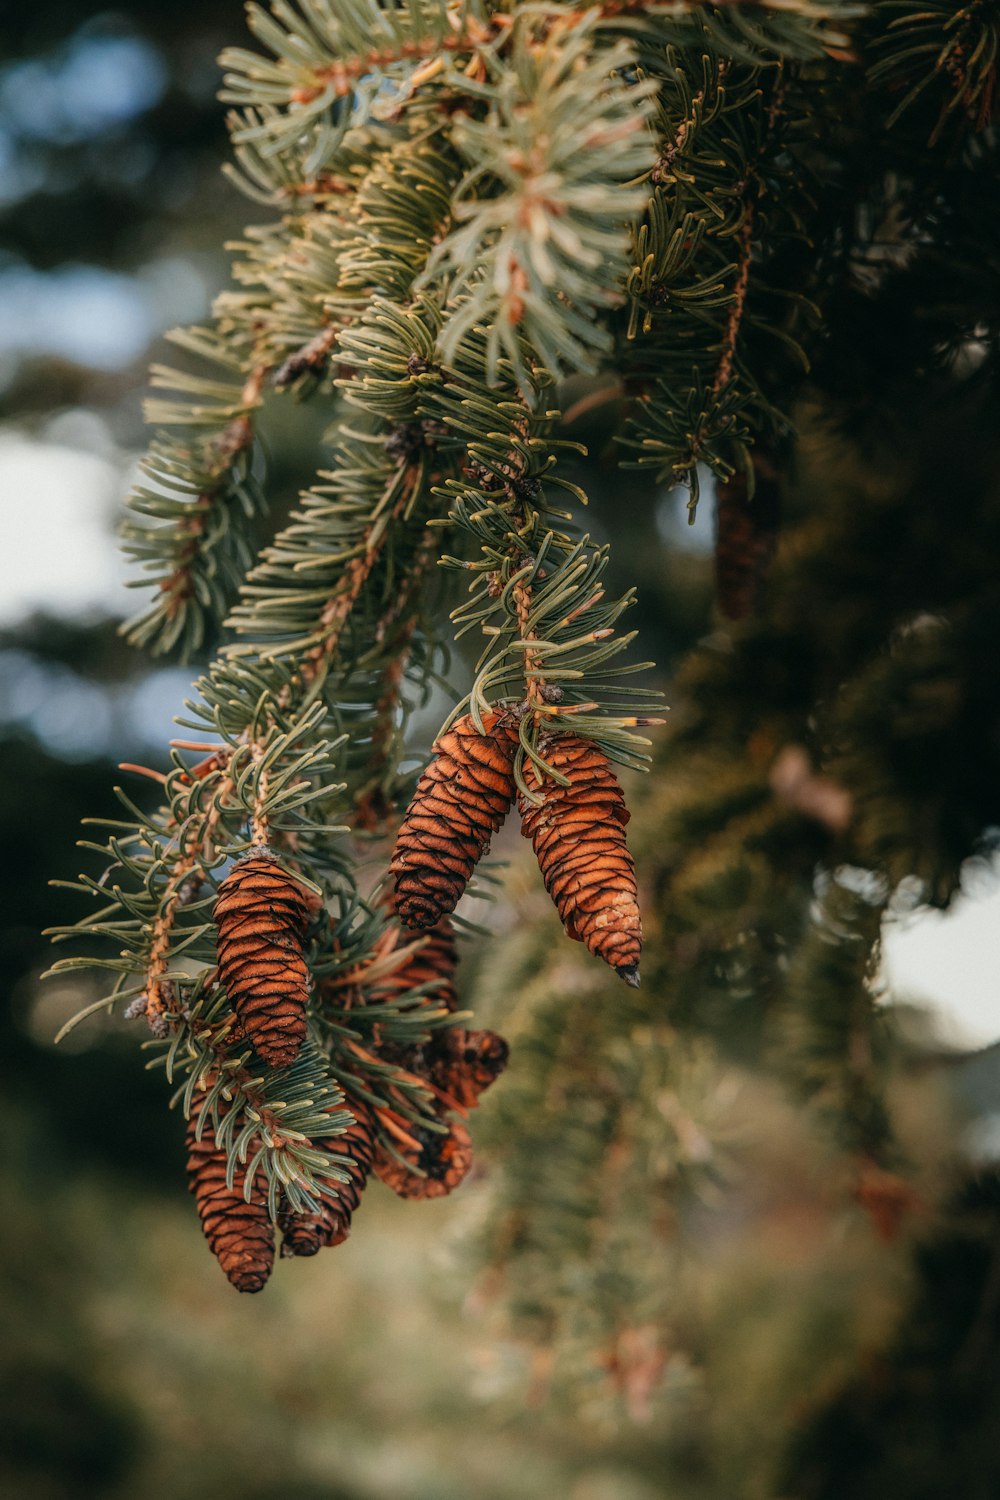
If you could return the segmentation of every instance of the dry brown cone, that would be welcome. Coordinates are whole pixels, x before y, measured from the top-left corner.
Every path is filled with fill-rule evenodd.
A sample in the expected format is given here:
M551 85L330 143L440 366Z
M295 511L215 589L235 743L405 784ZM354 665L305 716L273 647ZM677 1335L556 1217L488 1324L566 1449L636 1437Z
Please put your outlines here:
M395 926L385 929L383 937L387 942L407 947L417 946L390 972L370 986L369 999L377 1003L390 998L395 999L413 989L426 986L425 993L413 1004L421 1008L445 1009L451 1013L459 1008L454 981L454 973L458 960L454 930L451 922L447 917L419 937L401 933Z
M380 1180L405 1199L429 1199L448 1195L464 1179L472 1163L472 1143L467 1128L460 1120L449 1120L447 1135L412 1125L407 1128L420 1148L414 1152L407 1150L401 1152L424 1176L402 1164L380 1144L375 1153L374 1170Z
M738 474L718 486L716 513L715 575L717 602L726 618L736 621L749 617L755 611L759 595L776 547L779 504L778 489L774 472L764 459L756 462L756 481L753 499L749 499L746 475Z
M233 1188L227 1187L227 1153L217 1146L211 1121L206 1119L201 1139L195 1137L205 1095L195 1102L187 1128L187 1169L189 1189L194 1195L203 1231L228 1280L239 1292L260 1292L270 1276L274 1259L274 1230L267 1210L267 1187L263 1172L256 1173L249 1202L245 1201L242 1177L238 1174Z
M345 1133L331 1140L329 1149L350 1177L348 1182L337 1182L331 1190L321 1192L319 1208L315 1213L294 1213L283 1200L278 1216L278 1224L283 1236L281 1248L282 1258L314 1256L323 1247L340 1245L349 1236L352 1220L371 1171L375 1149L374 1124L370 1110L362 1101L352 1100L349 1106L355 1118Z
M218 973L244 1034L265 1063L279 1068L292 1064L306 1035L309 974L303 952L303 937L311 919L319 908L318 899L285 871L271 852L257 848L235 865L221 884L213 913L218 929Z
M482 1093L495 1082L506 1066L509 1050L506 1040L497 1033L488 1030L470 1031L458 1026L437 1028L426 1043L408 1046L387 1042L377 1049L380 1058L425 1081L430 1086L443 1108L466 1112L476 1106Z
M454 981L458 958L454 929L449 917L445 917L425 933L422 944L396 976L407 990L429 985L421 1002L423 1006L443 1007L450 1012L457 1010L459 1004Z
M416 1047L385 1043L378 1049L381 1056L424 1078L448 1095L450 1101L466 1109L473 1107L481 1093L495 1081L506 1065L509 1049L503 1037L489 1030L471 1031L459 1026L435 1027L428 1041ZM422 986L426 991L413 1008L444 1009L454 1014L459 1005L453 976L458 960L453 924L446 917L418 941L420 946L372 992L375 1001Z
M448 1101L467 1109L475 1107L481 1094L496 1081L506 1066L509 1055L509 1046L502 1036L490 1030L466 1030L460 1027L452 1027L434 1032L430 1042L424 1050L429 1081L448 1096Z
M627 847L624 828L629 819L623 793L606 755L596 745L571 734L562 734L540 745L543 758L570 781L565 788L546 775L543 783L533 762L525 759L524 778L529 788L545 797L538 807L519 794L523 835L531 839L546 884L569 936L582 942L633 987L639 984L641 929L634 864Z
M394 910L404 925L414 928L431 928L455 908L475 868L514 800L513 757L518 742L503 713L495 712L484 717L485 735L478 732L471 716L463 717L436 741L431 762L421 776L409 808L400 827L390 869L395 878Z

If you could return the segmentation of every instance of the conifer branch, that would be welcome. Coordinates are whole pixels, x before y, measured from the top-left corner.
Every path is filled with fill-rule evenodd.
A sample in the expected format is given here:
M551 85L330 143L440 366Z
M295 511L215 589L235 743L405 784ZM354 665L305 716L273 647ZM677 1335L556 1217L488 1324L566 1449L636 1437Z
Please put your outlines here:
M820 118L854 8L842 3L525 5L503 10L423 0L369 6L356 0L279 0L250 8L251 27L268 54L226 53L236 180L275 216L248 230L212 326L177 340L226 372L223 380L156 369L153 382L176 393L149 415L183 434L153 444L129 545L159 586L133 637L159 649L200 647L213 624L229 632L192 695L154 813L132 806L99 845L105 873L78 883L96 907L73 931L112 956L63 962L106 967L119 996L144 1013L185 1110L213 1140L192 1158L205 1230L232 1249L215 1222L241 1183L260 1256L274 1251L262 1204L294 1245L336 1242L371 1167L405 1197L448 1191L469 1166L465 1116L500 1053L459 1069L461 1018L451 979L456 955L445 923L411 943L381 896L363 901L345 823L373 832L390 821L405 785L405 715L436 678L443 614L483 647L418 790L392 865L400 920L435 921L454 906L489 838L515 800L566 929L634 985L642 932L623 792L607 759L644 767L656 690L636 687L621 621L635 594L608 589L609 548L581 530L582 492L564 470L572 445L557 436L562 377L602 370L628 420L622 437L639 463L693 484L701 462L725 481L748 474L752 444L775 452L802 376L809 279L849 222L847 187L818 209L801 122ZM260 551L255 416L270 389L325 403L336 417L332 449L285 526ZM804 810L782 803L763 766L723 778L733 821L766 843ZM674 887L679 911L695 910L716 878L728 879L727 849L709 839ZM840 836L831 822L809 838Z
M400 717L407 670L412 655L415 635L420 625L419 593L424 585L427 571L436 557L437 537L434 530L427 526L401 584L401 590L376 625L373 634L373 646L382 656L374 696L374 715L364 768L365 779L354 795L356 827L372 833L392 818L395 807L393 794L397 768L401 755Z
M966 4L955 5L936 0L915 5L914 0L891 0L879 8L878 21L888 20L876 37L870 77L896 91L906 89L887 121L890 127L916 106L925 93L938 97L946 91L930 130L928 144L934 148L947 132L965 129L980 133L992 119L997 87L997 71L1000 64L1000 17L988 0L972 0Z
M237 387L155 367L154 383L197 398L197 403L187 407L161 402L149 404L149 420L192 428L189 436L177 439L163 436L153 445L142 467L142 479L128 501L131 517L123 527L126 555L154 577L157 592L153 601L127 628L130 641L164 653L179 645L186 656L203 644L207 619L221 616L251 553L248 529L262 512L264 501L250 470L254 441L252 413L260 406L266 367L257 365ZM185 348L231 367L234 363L213 334L173 335ZM136 582L146 587L145 576Z

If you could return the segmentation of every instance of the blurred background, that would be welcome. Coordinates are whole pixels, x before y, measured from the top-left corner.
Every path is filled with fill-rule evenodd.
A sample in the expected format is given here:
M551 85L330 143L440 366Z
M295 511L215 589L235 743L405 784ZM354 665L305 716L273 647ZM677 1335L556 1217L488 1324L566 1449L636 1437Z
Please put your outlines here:
M920 1170L915 1230L881 1235L844 1212L831 1186L839 1166L771 1084L748 1068L704 1060L691 1042L687 1077L703 1069L728 1167L688 1211L657 1274L670 1283L676 1348L649 1341L640 1318L615 1347L555 1380L543 1342L522 1336L527 1320L501 1316L484 1239L493 1165L504 1157L504 1079L482 1111L480 1172L453 1201L408 1206L372 1190L358 1232L338 1253L286 1267L262 1298L237 1298L208 1254L184 1190L180 1125L125 1024L95 1020L54 1047L58 1026L98 992L80 980L39 983L50 956L40 930L78 915L49 877L75 877L80 818L113 815L118 762L157 764L195 668L151 665L117 637L130 605L113 536L143 440L141 398L164 329L203 318L228 273L224 247L254 215L218 171L227 146L214 57L244 26L236 0L102 5L82 0L9 7L0 27L0 805L5 842L2 948L0 1323L0 1492L22 1500L107 1496L287 1500L456 1500L469 1496L583 1500L789 1500L801 1496L994 1497L1000 1484L997 1320L1000 1309L997 1065L991 1045L1000 1034L996 955L1000 902L994 870L980 861L951 910L893 923L884 968L912 1044L894 1087L898 1134ZM666 492L637 518L614 558L620 581L639 584L645 648L668 669L709 627L711 505L689 531L677 496ZM477 966L485 1019L508 1027L501 996L527 958L515 931L541 910L510 836L512 924ZM321 418L286 402L267 430L271 483L280 510L309 479ZM618 492L592 474L599 531Z

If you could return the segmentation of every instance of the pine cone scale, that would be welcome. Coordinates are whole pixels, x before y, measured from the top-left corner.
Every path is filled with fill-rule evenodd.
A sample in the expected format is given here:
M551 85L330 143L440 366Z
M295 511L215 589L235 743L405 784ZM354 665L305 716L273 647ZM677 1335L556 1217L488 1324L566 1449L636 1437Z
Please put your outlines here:
M506 1039L491 1030L466 1031L461 1028L451 1028L443 1033L430 1064L429 1075L432 1081L466 1110L478 1104L479 1096L496 1081L508 1062L509 1050Z

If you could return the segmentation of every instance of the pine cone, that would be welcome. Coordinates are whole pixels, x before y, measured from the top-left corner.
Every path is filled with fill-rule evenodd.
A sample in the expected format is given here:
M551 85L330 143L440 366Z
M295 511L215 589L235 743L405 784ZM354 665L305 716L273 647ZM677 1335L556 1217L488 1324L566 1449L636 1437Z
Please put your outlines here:
M448 1195L463 1180L472 1163L472 1143L468 1131L462 1122L451 1119L447 1135L418 1127L409 1127L411 1135L419 1142L420 1150L408 1158L427 1176L420 1176L403 1166L380 1145L375 1153L374 1169L380 1180L405 1199L428 1199Z
M398 835L390 869L396 880L394 909L406 927L431 928L456 906L475 868L514 800L515 788L512 765L517 739L499 712L484 718L485 735L478 732L470 715L463 718L437 740L431 762L421 776Z
M459 1006L453 975L459 961L454 931L450 918L446 917L425 933L422 945L399 973L399 979L405 982L405 988L428 986L421 1004L435 1008L443 1007L452 1014Z
M509 1046L502 1036L490 1030L470 1031L460 1027L453 1027L435 1032L425 1050L430 1081L445 1092L462 1108L469 1109L476 1105L481 1094L496 1081L506 1066L509 1055Z
M524 776L529 789L545 794L543 803L535 807L519 794L523 835L531 838L545 882L570 937L584 942L590 951L608 963L629 985L638 986L641 925L633 860L627 848L624 827L630 816L625 806L622 790L605 754L592 743L569 733L553 738L539 748L545 760L570 780L565 788L547 777L543 783L533 762L525 761Z
M410 954L392 970L374 983L368 993L369 1003L379 1003L387 999L397 1000L408 991L426 986L424 995L414 1003L414 1007L444 1008L451 1013L458 1009L458 998L455 990L454 975L458 957L453 926L447 917L417 938L403 933L395 926L385 929L385 936L404 947L419 943L417 951Z
M375 1151L374 1123L369 1108L359 1100L352 1100L350 1108L356 1118L343 1135L333 1138L330 1150L350 1176L350 1181L334 1183L329 1191L321 1191L319 1209L314 1213L293 1213L284 1200L278 1214L278 1224L283 1236L281 1250L282 1257L306 1257L314 1255L323 1247L340 1245L348 1237L352 1220L371 1170Z
M465 1110L474 1106L480 1094L498 1077L507 1063L508 1049L505 1039L491 1031L467 1031L463 1026L437 1026L425 1042L409 1046L383 1039L377 1049L380 1058L424 1079L448 1095L450 1100ZM444 1008L453 1014L459 1007L453 978L457 957L453 928L447 917L423 937L420 947L383 981L368 998L374 1003L399 996L412 988L425 987L425 994L411 1006L413 1010Z
M378 1055L434 1083L465 1109L473 1107L481 1093L495 1081L506 1065L509 1049L503 1037L489 1030L471 1031L455 1025L435 1028L427 1042L410 1047L383 1041ZM458 959L453 926L447 917L421 937L419 948L372 992L371 999L376 1003L388 996L394 997L421 986L426 992L412 1008L457 1011L459 1003L453 978Z
M194 1196L203 1231L228 1280L239 1292L260 1292L270 1276L274 1259L274 1232L268 1213L266 1180L262 1171L255 1174L249 1203L244 1198L242 1179L238 1176L233 1188L227 1186L227 1153L217 1146L211 1120L206 1120L200 1141L195 1136L204 1098L204 1094L195 1103L187 1128L188 1186Z
M303 938L311 918L320 907L316 898L284 870L273 855L258 848L234 866L221 885L213 914L218 928L218 973L242 1030L264 1062L277 1068L292 1064L306 1035L309 974L303 953Z
M754 614L762 585L774 553L777 541L779 496L775 473L764 458L755 461L756 481L753 499L749 499L746 475L737 474L717 489L715 564L716 596L721 610L728 619L738 621Z

